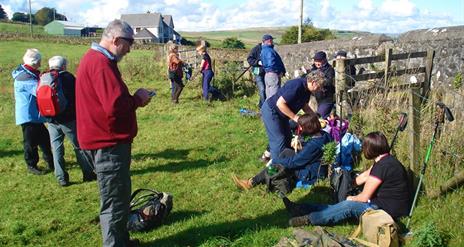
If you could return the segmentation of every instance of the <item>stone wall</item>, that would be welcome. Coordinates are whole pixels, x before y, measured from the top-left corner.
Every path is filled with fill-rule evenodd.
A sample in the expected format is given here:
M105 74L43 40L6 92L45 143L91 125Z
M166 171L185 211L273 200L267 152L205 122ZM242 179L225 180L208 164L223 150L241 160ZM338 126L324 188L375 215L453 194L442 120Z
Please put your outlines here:
M312 62L312 57L316 51L325 51L330 61L338 50L343 50L348 51L348 58L372 56L384 54L386 48L393 48L393 54L409 52L424 51L431 49L435 50L434 64L432 74L432 86L442 85L451 86L457 73L464 73L464 26L451 27L417 30L404 33L394 40L386 36L380 36L376 35L360 37L356 37L351 40L334 40L311 42L302 44L277 46L276 49L281 56L288 71L292 76L293 71L297 70L303 66L309 66ZM405 62L393 62L399 67L410 67L425 66L425 59L412 59Z

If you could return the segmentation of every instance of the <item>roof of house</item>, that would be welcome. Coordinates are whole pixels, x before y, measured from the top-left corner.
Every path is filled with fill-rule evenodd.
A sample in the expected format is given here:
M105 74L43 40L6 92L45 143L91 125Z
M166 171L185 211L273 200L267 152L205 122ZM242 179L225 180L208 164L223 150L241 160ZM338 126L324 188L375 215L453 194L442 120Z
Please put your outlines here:
M160 22L160 18L163 18L163 20L168 26L170 21L172 24L172 16L170 15L162 15L159 13L146 13L142 14L125 14L121 15L121 19L127 22L133 27L158 27Z
M173 19L172 21L172 16L170 15L162 15L163 19L163 20L167 25L172 27L173 28L174 28Z
M157 37L155 35L145 28L144 28L138 32L138 33L134 35L134 39L153 39L153 38L157 39Z
M86 26L79 24L67 21L55 20L47 24L48 25L54 23L58 23L63 25L64 27L69 28L80 28L82 29Z

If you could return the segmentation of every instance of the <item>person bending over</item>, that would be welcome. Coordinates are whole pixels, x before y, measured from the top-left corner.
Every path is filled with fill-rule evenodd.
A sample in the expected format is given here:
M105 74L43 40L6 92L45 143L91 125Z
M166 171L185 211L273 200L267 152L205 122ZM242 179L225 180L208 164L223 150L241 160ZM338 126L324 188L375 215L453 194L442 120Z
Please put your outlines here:
M363 140L363 153L366 159L374 160L374 164L368 169L358 176L355 181L356 185L364 185L362 192L355 196L348 196L346 200L333 205L323 204L297 204L284 197L283 201L287 210L293 218L290 219L289 224L294 227L305 225L333 225L341 221L351 218L359 218L367 209L383 209L395 219L408 215L411 196L408 183L407 172L401 163L393 156L389 154L390 149L386 138L381 132L371 132Z

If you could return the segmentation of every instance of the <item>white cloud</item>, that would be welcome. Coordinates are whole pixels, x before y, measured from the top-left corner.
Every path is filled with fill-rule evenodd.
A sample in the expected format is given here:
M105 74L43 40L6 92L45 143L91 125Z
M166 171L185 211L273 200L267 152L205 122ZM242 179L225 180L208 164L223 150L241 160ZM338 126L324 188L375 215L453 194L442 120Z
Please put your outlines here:
M405 17L412 16L417 13L417 9L413 3L412 3L408 0L385 0L382 4L380 10L382 12L390 16L397 17Z
M226 8L215 5L216 1L194 0L110 0L63 0L59 1L33 0L33 12L43 7L55 7L58 12L67 16L70 21L83 24L105 26L110 21L116 18L120 18L121 14L133 13L158 12L172 15L177 31L196 31L219 30L255 27L268 27L297 25L299 21L300 7L300 1L292 0L247 0L239 4L228 4ZM310 17L316 27L344 30L354 30L376 32L403 32L412 29L462 24L462 20L452 18L445 13L437 13L432 10L422 9L414 4L412 0L369 0L349 1L344 3L344 9L340 9L337 2L347 0L305 0L304 18ZM28 12L27 0L2 0L2 5L10 16L15 12Z
M374 10L374 6L373 5L372 0L360 0L357 5L358 11L356 11L357 15L364 17L367 17L371 15Z
M12 8L8 5L2 5L2 7L7 15L9 19L11 19L13 15L14 12L13 12Z

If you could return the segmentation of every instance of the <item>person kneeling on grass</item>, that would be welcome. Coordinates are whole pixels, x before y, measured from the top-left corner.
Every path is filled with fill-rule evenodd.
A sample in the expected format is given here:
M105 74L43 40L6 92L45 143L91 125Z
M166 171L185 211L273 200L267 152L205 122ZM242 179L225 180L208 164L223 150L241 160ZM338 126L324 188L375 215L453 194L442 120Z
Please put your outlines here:
M332 225L349 218L359 218L367 209L383 209L395 219L408 214L409 210L411 196L408 181L407 172L401 163L393 156L389 154L390 149L386 138L381 132L371 132L363 140L363 146L362 150L366 159L373 159L374 163L370 168L358 176L355 181L357 185L364 185L362 192L355 196L348 196L346 200L333 205L321 204L297 204L284 197L283 201L287 210L292 217L289 222L289 226L318 225Z
M302 129L304 135L310 136L310 139L302 144L302 150L295 154L293 150L286 149L284 152L282 152L279 158L272 159L271 165L281 164L285 169L291 170L290 174L303 183L314 183L318 176L318 171L320 166L320 162L323 154L323 146L332 141L332 139L329 134L321 130L321 125L316 113L311 112L298 117L298 123ZM239 188L247 190L259 184L264 184L265 182L267 167L252 178L247 180L239 179L237 176L233 175L234 182ZM291 151L291 155L287 155L288 151Z

